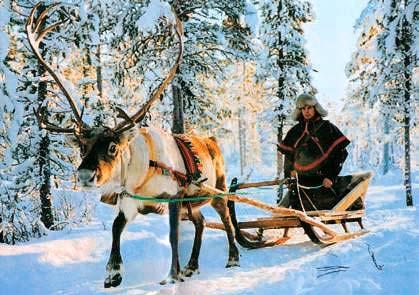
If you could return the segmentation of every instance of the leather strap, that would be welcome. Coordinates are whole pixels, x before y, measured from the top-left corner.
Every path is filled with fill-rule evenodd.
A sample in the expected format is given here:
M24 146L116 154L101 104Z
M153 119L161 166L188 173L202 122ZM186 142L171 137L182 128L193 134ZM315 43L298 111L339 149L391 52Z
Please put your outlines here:
M151 161L155 161L156 156L153 141L151 137L146 128L140 128L140 133L144 138L144 139L147 144L149 152L149 164L150 162ZM154 174L156 170L156 168L152 166L149 165L149 166L146 177L144 179L141 185L137 186L137 190L143 187L151 178Z

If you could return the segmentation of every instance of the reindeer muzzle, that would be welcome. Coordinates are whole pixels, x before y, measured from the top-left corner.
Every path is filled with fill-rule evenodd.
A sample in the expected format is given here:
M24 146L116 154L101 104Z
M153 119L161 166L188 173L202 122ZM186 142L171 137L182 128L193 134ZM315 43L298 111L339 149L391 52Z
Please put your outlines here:
M78 179L81 186L86 187L92 187L96 185L96 170L85 169L81 169L79 170L78 171Z

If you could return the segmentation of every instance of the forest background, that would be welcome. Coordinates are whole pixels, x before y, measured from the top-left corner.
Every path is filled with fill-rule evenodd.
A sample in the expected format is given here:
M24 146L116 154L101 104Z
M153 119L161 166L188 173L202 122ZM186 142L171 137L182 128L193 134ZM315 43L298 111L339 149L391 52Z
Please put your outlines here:
M330 77L331 92L313 77L329 75L316 68L316 61L311 62L304 30L317 21L312 2L296 0L268 1L166 1L152 0L148 1L68 1L48 19L48 24L65 20L65 24L47 36L41 51L44 57L63 78L80 108L84 110L84 120L93 125L106 124L112 126L116 121L115 108L119 107L131 114L137 110L166 75L175 58L177 48L176 39L169 23L173 20L173 10L183 22L185 50L182 63L171 86L151 109L144 124L156 126L175 132L193 132L216 136L223 149L229 177L258 178L260 170L272 177L281 177L282 159L276 152L276 145L293 123L288 116L293 107L294 99L301 92L316 94L329 111L329 118L351 139L350 153L344 171L372 170L378 177L393 173L403 174L406 206L413 206L411 170L416 170L418 159L417 93L418 81L418 4L411 0L379 0L361 1L363 9L353 22L356 36L352 54L345 63L346 90L340 96L333 92L334 77ZM30 50L24 28L27 17L35 1L0 1L0 214L1 228L0 241L13 244L44 235L50 231L87 223L91 220L90 202L77 203L67 191L78 190L74 169L80 161L79 150L71 145L65 136L40 129L34 111L47 107L47 119L62 127L74 124L64 97Z

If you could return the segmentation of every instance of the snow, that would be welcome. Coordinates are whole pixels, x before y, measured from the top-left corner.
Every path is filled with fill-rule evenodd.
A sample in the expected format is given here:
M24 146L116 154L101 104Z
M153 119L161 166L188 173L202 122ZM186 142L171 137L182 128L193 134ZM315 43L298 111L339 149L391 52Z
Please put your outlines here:
M402 172L393 170L384 177L377 175L368 191L366 216L363 222L370 233L358 238L327 247L320 247L310 242L299 228L292 231L294 236L287 245L250 251L240 247L240 267L226 269L227 247L225 233L209 229L205 230L200 260L200 273L180 283L161 286L157 283L166 277L170 264L169 224L167 216L138 216L123 233L121 247L125 271L121 286L104 290L105 270L110 251L112 222L115 215L113 208L98 201L99 196L91 192L75 192L61 188L54 190L53 202L60 211L54 213L65 229L60 231L47 231L47 236L14 246L0 243L0 261L3 271L0 281L0 294L266 294L414 294L418 288L419 237L417 204L414 208L406 208ZM6 137L0 144L0 151L4 152L0 168L9 168L12 173L2 173L5 179L0 184L2 190L25 188L32 182L37 182L39 178L30 179L24 172L36 169L34 157L18 159L19 166L14 159L24 136L31 136L37 133L21 126L27 111L21 101L14 99L23 95L17 91L21 83L17 75L0 63L0 84L5 84L7 95L0 92L0 115L10 121L0 123ZM365 166L375 166L378 172L381 159L380 124L375 130L372 126L377 126L378 105L368 110L369 120L363 120L360 107L351 115L355 122L347 136L353 135L355 161L347 161L346 170L358 166L365 159ZM344 59L334 60L326 51L328 38L333 42L333 52L341 52L335 48L349 43L353 38L344 38L343 30L336 29L336 19L354 19L345 14L356 14L354 10L329 5L328 9L334 23L325 25L339 33L337 37L321 38L321 46L317 46L327 58L326 64L341 64ZM157 24L160 17L174 21L173 15L167 2L160 0L150 0L139 18L136 24L144 31L158 30ZM382 20L389 12L372 5L373 1L368 1L368 7L358 21L357 30L369 32L377 19ZM5 58L12 39L2 28L9 24L12 14L7 0L0 10L0 60ZM187 262L193 240L193 227L189 221L181 224L181 239L180 252L182 267ZM10 204L18 209L5 211L25 223L36 207L27 201L6 203L2 198L1 210ZM90 8L80 1L80 19L94 28L89 34L91 44L99 44L99 16L91 20ZM276 165L264 166L255 163L254 169L247 168L244 174L252 181L271 179L276 172ZM250 28L254 35L261 22L251 1L246 1L246 12L241 18ZM236 143L219 142L230 149L227 171L229 178L239 173ZM275 204L275 192L267 189L245 191L243 195ZM356 57L376 59L380 56L375 39L358 50ZM403 160L402 147L394 133L382 139L394 143L392 154L397 164ZM265 212L238 205L238 217L245 219L267 216ZM303 43L301 36L290 32L288 23L282 23L280 29L295 44ZM115 26L111 33L122 36L124 13L115 13ZM417 154L413 154L413 191L418 191L419 179ZM394 42L397 31L395 26L390 26L386 43L388 52L394 51ZM158 67L141 75L147 81L163 76ZM207 220L219 221L213 209L207 207L202 210ZM222 32L218 30L216 46L226 47L229 43ZM190 35L188 41L191 45L187 53L191 53L202 35ZM266 155L272 148L263 149L250 141L253 156L258 157L259 149ZM274 45L275 28L265 30L267 44ZM196 73L185 67L183 76L188 82L196 80ZM290 68L287 79L294 86L299 72ZM263 52L271 75L279 75L277 67L271 67L267 52ZM404 14L410 22L414 15L414 0ZM333 91L331 85L330 78L335 76L323 71L321 75L328 80L327 92ZM29 149L36 150L38 136L27 143ZM370 74L375 73L374 64L366 64L364 70ZM215 110L205 110L207 117L217 118ZM104 75L109 80L114 78L113 71L105 70ZM377 97L378 87L369 90L369 97ZM30 81L37 81L24 69L23 75ZM60 154L71 156L71 151L60 147ZM279 231L265 231L269 237L283 233ZM215 106L218 110L227 103L220 99ZM249 136L256 140L255 130L248 127ZM37 95L27 93L23 96L35 101ZM75 90L65 82L73 97L78 96ZM199 102L193 101L190 108L200 109ZM358 87L368 89L368 81L364 81ZM132 89L119 89L127 97ZM413 142L417 142L416 130L412 128ZM283 110L288 110L293 102L287 101ZM383 79L380 75L375 83L381 86ZM223 77L217 76L216 83L223 83ZM56 164L65 161L52 156ZM293 51L286 49L284 53L290 57ZM89 79L79 79L78 83L87 83ZM61 51L66 51L65 44L61 42ZM112 93L118 91L104 85ZM357 8L367 1L358 1ZM269 158L274 164L274 155L270 154ZM271 96L272 103L280 104ZM23 130L28 130L27 134L19 134ZM311 67L301 69L311 72ZM94 117L87 117L90 124ZM346 118L340 116L340 123ZM17 38L12 30L10 35ZM206 19L209 24L215 21ZM414 81L419 79L417 72Z
M249 27L251 31L253 36L256 36L257 34L258 29L259 25L259 18L257 10L254 6L253 4L248 1L247 0L246 5L244 21Z
M159 18L164 16L170 19L173 24L174 22L174 18L169 4L165 2L161 2L160 0L151 0L149 5L147 8L145 13L141 16L137 22L137 26L141 28L145 31L152 31L156 23Z
M370 232L362 237L326 247L320 247L312 243L303 235L301 230L294 229L293 237L288 245L256 250L239 249L241 267L224 269L227 258L227 244L224 232L209 229L205 230L200 259L200 273L179 283L162 286L157 283L166 277L170 264L170 248L168 236L168 216L149 215L137 217L128 227L122 236L121 251L124 263L124 272L122 284L118 288L104 289L103 284L105 268L111 245L111 226L114 213L112 207L97 202L98 196L90 193L91 201L95 203L94 219L91 224L55 232L49 232L48 236L15 246L0 244L0 264L5 272L0 278L1 294L221 294L320 294L414 294L419 287L418 276L419 247L418 212L417 207L406 208L404 202L404 192L399 173L393 171L389 176L374 180L368 191L364 224ZM193 227L188 221L181 224L180 254L182 266L187 262L193 238ZM247 195L274 203L273 190L250 190ZM262 214L256 209L238 206L238 217L251 218ZM214 210L207 207L202 211L207 220L216 220ZM419 189L419 178L416 170L414 177L414 190ZM281 234L275 231L267 231L266 235ZM328 273L329 268L337 272Z

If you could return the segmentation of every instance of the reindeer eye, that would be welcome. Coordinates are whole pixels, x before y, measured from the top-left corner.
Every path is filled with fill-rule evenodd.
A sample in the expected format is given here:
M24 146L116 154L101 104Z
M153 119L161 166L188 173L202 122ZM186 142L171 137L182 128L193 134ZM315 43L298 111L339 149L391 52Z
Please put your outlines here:
M110 156L114 156L116 154L117 150L117 145L115 143L111 142L109 145L108 150L108 155Z

